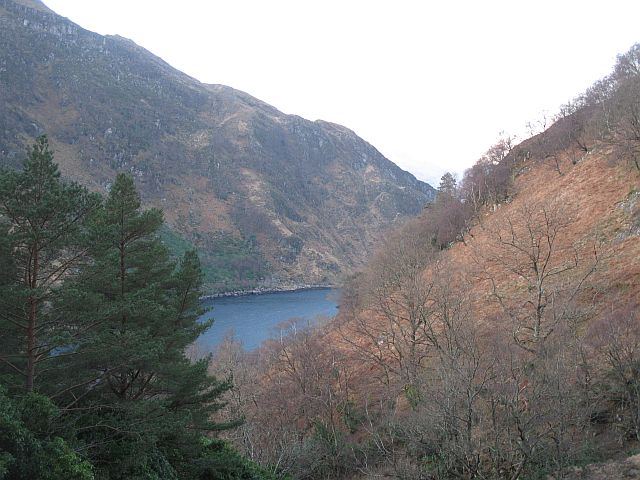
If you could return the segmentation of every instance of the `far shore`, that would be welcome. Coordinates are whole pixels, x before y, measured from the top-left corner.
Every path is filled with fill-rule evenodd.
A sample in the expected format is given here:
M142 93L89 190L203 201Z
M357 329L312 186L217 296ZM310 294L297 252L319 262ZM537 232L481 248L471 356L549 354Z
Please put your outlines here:
M339 288L335 285L325 284L307 284L305 285L282 286L272 287L258 287L248 290L241 290L209 294L200 297L200 300L206 300L218 298L236 297L253 295L257 295L292 292L311 290Z

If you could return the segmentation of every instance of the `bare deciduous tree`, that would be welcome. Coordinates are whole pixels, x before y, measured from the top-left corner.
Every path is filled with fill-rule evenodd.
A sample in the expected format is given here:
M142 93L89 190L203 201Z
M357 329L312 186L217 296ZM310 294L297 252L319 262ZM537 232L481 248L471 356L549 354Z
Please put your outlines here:
M413 222L388 239L383 249L376 257L372 263L368 277L367 308L370 316L355 317L343 335L344 340L368 359L383 369L386 384L391 384L390 375L400 378L403 385L415 384L419 370L427 357L427 338L425 334L425 325L430 314L429 297L432 283L424 276L425 269L435 257L435 251L419 222ZM362 339L367 339L366 345L360 343Z
M616 93L609 101L607 107L609 111L608 126L606 140L620 148L620 153L640 173L640 74L620 82Z
M568 211L553 203L526 204L504 218L503 222L489 232L493 243L487 252L477 252L497 268L497 273L485 275L493 286L493 295L512 325L513 338L521 348L535 353L561 322L569 320L575 312L575 299L584 289L587 278L594 272L598 262L597 252L594 246L581 245L576 242L567 242L566 232L571 223Z
M621 307L612 310L609 314L602 317L592 327L592 338L597 351L606 361L610 369L603 380L605 384L609 384L612 392L611 400L616 408L614 422L621 428L624 435L632 435L636 440L640 440L640 319L637 312L637 307L629 303Z

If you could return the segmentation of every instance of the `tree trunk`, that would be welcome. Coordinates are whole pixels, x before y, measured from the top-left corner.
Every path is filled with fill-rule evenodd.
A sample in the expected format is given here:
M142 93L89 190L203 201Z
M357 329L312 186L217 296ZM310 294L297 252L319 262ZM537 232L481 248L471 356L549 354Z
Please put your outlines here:
M29 285L31 292L29 299L29 313L27 327L27 362L25 387L27 392L32 392L34 388L35 371L36 363L36 341L37 303L35 296L35 290L37 286L37 280L39 264L38 259L38 247L36 243L33 248L33 268L30 274Z

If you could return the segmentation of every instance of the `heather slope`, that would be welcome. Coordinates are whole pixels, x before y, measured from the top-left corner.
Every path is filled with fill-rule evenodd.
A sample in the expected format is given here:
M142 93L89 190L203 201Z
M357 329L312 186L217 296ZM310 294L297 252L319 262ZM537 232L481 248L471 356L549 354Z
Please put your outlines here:
M627 135L626 123L638 110L638 97L619 97L630 81L640 83L640 75L610 78L609 96L584 101L545 131L515 146L505 139L489 149L456 186L452 177L443 179L438 197L428 209L387 234L368 265L344 287L338 317L311 330L291 325L282 325L280 337L252 355L243 355L232 341L219 350L215 365L230 372L238 382L227 413L244 411L248 422L229 438L265 463L280 462L280 470L297 478L369 478L386 477L416 479L488 478L494 479L559 478L595 473L636 470L631 463L579 469L574 467L619 457L621 450L634 452L640 439L640 173L635 165L640 139Z

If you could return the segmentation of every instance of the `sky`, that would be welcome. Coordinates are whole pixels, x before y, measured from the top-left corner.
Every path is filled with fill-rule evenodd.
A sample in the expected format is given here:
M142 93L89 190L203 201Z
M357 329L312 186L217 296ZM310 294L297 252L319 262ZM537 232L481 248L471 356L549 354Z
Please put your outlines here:
M526 123L543 124L561 105L582 92L593 82L609 73L618 55L640 40L640 1L596 1L392 0L43 0L48 7L85 28L103 34L117 34L131 39L178 69L203 82L227 85L251 94L286 113L339 123L353 130L395 163L436 187L443 172L450 171L460 177L502 134L524 139L529 131Z

